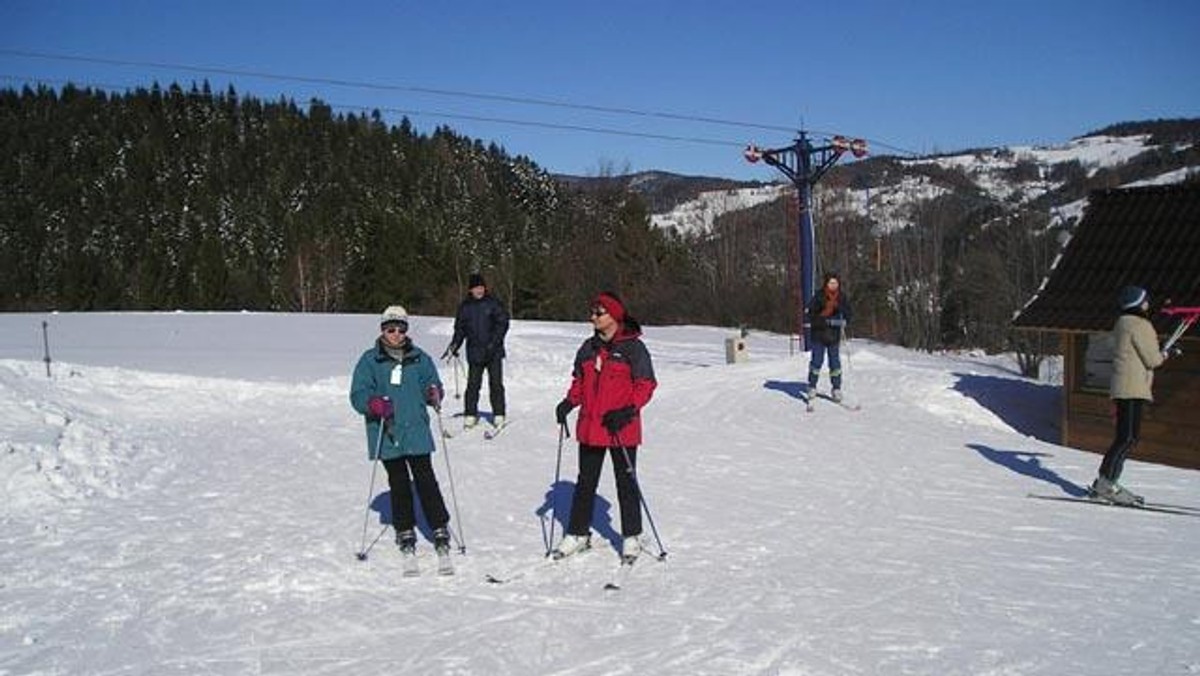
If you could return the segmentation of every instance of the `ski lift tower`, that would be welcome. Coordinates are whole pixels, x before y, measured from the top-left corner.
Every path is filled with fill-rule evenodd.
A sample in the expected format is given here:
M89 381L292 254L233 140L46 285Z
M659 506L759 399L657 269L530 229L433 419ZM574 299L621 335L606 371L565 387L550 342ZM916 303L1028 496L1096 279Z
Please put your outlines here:
M803 351L809 351L811 342L811 332L809 324L803 318L805 305L815 292L816 277L814 224L812 217L812 188L847 150L859 159L867 154L867 142L862 139L849 139L843 136L834 136L826 146L814 147L808 139L806 132L800 131L794 145L775 149L761 149L751 143L744 152L745 159L751 163L762 161L785 174L798 191L799 230L800 330Z

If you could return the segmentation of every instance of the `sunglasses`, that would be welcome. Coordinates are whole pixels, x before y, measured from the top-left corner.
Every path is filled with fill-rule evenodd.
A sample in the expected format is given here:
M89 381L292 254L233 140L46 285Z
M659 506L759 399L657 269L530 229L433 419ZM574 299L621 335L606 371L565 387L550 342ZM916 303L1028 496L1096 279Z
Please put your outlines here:
M388 326L382 329L383 333L388 334L401 334L406 333L406 327L396 326L398 325L391 325L393 326Z
M602 307L593 307L590 311L591 317L597 317L602 316L608 313L606 309Z

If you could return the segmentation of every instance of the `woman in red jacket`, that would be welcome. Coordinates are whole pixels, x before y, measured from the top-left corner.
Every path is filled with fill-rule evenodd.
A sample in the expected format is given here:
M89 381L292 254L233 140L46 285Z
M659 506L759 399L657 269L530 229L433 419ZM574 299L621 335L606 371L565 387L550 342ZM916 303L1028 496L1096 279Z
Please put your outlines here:
M637 446L641 443L641 422L639 411L650 401L656 385L650 353L640 339L641 330L637 321L629 316L622 301L612 292L603 292L595 298L590 312L595 333L581 345L575 358L570 389L556 409L556 419L562 426L572 408L580 407L576 428L579 471L566 535L553 552L556 559L568 556L590 547L590 523L597 486L606 451L612 457L621 517L622 557L633 558L640 554L641 508L633 472L636 465Z

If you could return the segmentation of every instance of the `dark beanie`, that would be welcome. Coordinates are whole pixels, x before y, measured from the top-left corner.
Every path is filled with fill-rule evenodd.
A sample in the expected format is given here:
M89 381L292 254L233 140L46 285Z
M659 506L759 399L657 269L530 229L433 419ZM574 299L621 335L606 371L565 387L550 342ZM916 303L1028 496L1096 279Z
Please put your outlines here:
M1118 295L1118 304L1121 310L1125 310L1137 308L1147 299L1148 295L1147 291L1141 287L1131 285L1123 288Z
M486 286L485 281L483 277L480 273L470 273L468 280L468 288L472 288L477 287Z

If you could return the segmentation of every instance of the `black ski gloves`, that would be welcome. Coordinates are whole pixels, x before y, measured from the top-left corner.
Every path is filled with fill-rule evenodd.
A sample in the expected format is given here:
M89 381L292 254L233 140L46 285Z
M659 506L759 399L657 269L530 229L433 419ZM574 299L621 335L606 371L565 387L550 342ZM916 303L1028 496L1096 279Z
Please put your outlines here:
M637 414L636 406L631 405L620 408L611 410L605 413L602 418L602 424L611 434L615 435L635 418Z
M556 407L555 412L556 420L559 425L566 425L568 414L573 410L574 406L568 399L564 398Z

